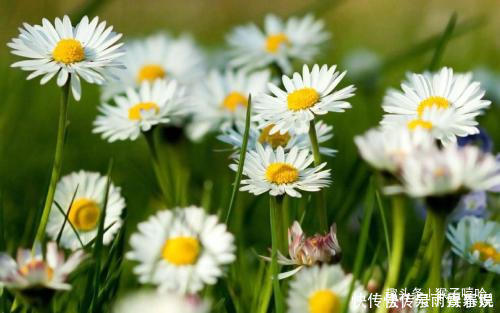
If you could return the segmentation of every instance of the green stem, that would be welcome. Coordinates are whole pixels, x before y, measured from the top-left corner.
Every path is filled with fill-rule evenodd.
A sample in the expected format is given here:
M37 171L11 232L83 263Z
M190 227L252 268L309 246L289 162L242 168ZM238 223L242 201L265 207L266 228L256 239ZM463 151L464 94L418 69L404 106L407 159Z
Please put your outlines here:
M172 196L170 191L171 189L169 180L165 176L165 174L160 164L160 162L154 136L154 128L143 133L148 145L150 152L152 160L154 172L161 190L167 209L173 205L172 200Z
M275 197L270 196L270 220L271 228L272 250L271 275L272 275L274 299L276 311L276 313L283 313L283 299L280 287L280 283L278 279L279 265L278 267L277 256L280 235L277 223L279 220L279 215L277 202Z
M327 213L325 200L325 196L322 190L319 190L317 197L317 217L320 223L320 230L324 232L328 230L328 217ZM309 136L313 154L314 160L314 165L317 166L321 165L321 155L319 149L319 145L315 126L315 122L313 118L310 123L309 132Z
M48 192L47 193L41 219L40 223L38 227L33 247L33 252L37 243L42 243L44 239L46 227L50 213L58 180L61 172L63 151L67 125L67 117L70 83L70 79L69 77L65 85L61 87L61 96L58 126L57 138L54 158Z
M394 196L392 203L392 214L393 222L392 245L391 254L388 272L382 294L383 299L385 294L388 289L396 287L398 281L402 258L404 249L405 219L404 199L400 196ZM382 303L377 309L376 313L387 312L388 309L385 303Z
M432 224L431 219L428 215L425 221L423 232L421 239L414 262L405 279L403 286L410 286L410 283L413 283L419 274L421 269L427 247L429 245L432 235Z
M443 244L445 233L445 215L432 209L428 209L428 215L431 220L433 228L433 234L431 243L433 248L431 259L431 267L429 277L429 287L432 291L433 289L441 287L441 283L442 267ZM439 307L434 307L432 311L435 312L439 312Z

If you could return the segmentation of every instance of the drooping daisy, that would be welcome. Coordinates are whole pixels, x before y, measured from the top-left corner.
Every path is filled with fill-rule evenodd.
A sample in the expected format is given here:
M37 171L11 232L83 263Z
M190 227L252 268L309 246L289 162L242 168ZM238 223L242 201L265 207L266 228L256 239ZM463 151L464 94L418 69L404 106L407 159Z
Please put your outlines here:
M127 89L126 96L115 96L114 101L117 105L111 105L107 103L103 103L99 108L101 115L95 119L93 133L101 133L102 138L112 142L119 140L135 140L143 132L149 131L155 125L168 123L188 112L190 108L186 105L185 88L179 86L175 80L155 80L154 82L144 81L141 85L139 91L132 88Z
M301 197L301 195L297 190L312 192L318 191L330 184L330 169L322 170L326 166L326 162L316 167L308 167L313 163L314 159L309 149L300 149L294 146L287 154L280 145L275 151L271 146L264 147L258 142L256 150L248 151L246 157L243 170L243 174L249 178L241 180L241 191L247 191L253 194L258 195L267 192L272 196L276 196L286 194L293 197ZM237 164L232 164L231 168L237 171Z
M500 274L500 224L493 221L489 221L475 217L469 216L461 219L456 226L450 225L448 228L447 236L452 245L452 251L459 256L463 258L468 262L472 264L476 264L490 271Z
M64 255L64 251L58 251L56 242L48 242L45 257L43 256L41 246L37 246L36 250L34 254L28 249L18 249L16 261L6 253L0 253L0 281L6 288L24 291L32 289L42 289L65 290L71 289L71 285L66 282L67 277L81 262L85 257L82 250L75 252L65 261Z
M103 203L106 191L107 177L95 172L81 171L64 176L57 185L54 199L54 203L51 210L46 230L49 236L55 240L59 234L65 219L58 206L63 210L68 217L68 221L71 225L66 224L61 237L60 245L71 250L76 250L89 243L96 237L100 214L102 213L103 207ZM106 245L110 243L122 225L121 215L125 205L125 201L121 194L121 189L111 183L108 198L104 226L105 232L103 236L103 243ZM78 232L78 236L74 233Z
M306 268L299 272L291 283L287 300L288 308L288 313L337 313L341 311L342 304L349 291L349 287L353 278L351 274L345 274L340 265L323 265ZM362 304L356 303L356 299L360 299L366 297L366 291L357 283L350 301L348 312L352 313L359 312L366 312L367 310Z
M19 67L23 70L32 72L27 79L31 79L38 76L43 76L40 84L44 84L57 74L57 84L62 87L69 79L73 96L78 101L81 96L81 90L80 77L90 83L102 84L105 80L104 76L107 70L124 67L117 59L124 54L120 47L124 44L116 42L121 38L121 34L114 33L112 25L106 28L106 22L100 22L97 16L91 21L85 16L75 28L67 15L62 19L56 18L54 26L46 19L42 19L42 25L32 26L26 23L19 29L21 34L7 45L12 49L12 53L30 59L13 63L12 67Z
M283 134L278 133L270 134L270 130L274 125L270 125L264 128L259 128L257 123L252 123L249 130L248 146L247 147L248 150L255 150L257 143L267 146L268 145L275 149L279 146L283 147L287 151L296 146L301 149L310 148L310 140L307 134L294 134L292 130ZM227 127L222 130L222 134L217 137L220 140L231 145L236 149L240 149L242 145L245 126L243 122L238 122L232 127ZM325 143L333 137L332 127L320 120L315 126L319 144ZM336 153L335 149L320 146L320 153L330 156L334 155Z
M324 65L320 68L316 63L310 72L307 65L304 65L302 75L297 72L290 77L284 75L282 79L285 90L282 90L272 83L268 84L269 89L275 96L264 94L256 96L254 110L258 119L262 119L264 126L274 125L269 133L279 132L283 134L291 130L299 134L308 132L310 123L314 119L316 115L323 115L329 112L342 112L352 106L344 100L354 95L355 87L351 85L335 92L333 92L347 72L336 72L336 66L330 66Z
M209 131L217 130L221 127L226 127L236 120L244 120L249 93L253 95L267 91L266 86L270 79L270 72L266 70L252 73L246 73L242 71L238 71L226 70L224 73L214 70L209 73L207 78L201 81L194 89L193 95L190 100L193 102L193 118L191 123L188 128L188 134L192 140L197 140L204 136Z
M113 310L114 313L136 313L138 312L147 313L209 313L209 304L196 295L185 296L171 293L165 294L158 294L157 292L147 291L142 291L129 295L118 301Z
M198 79L202 77L205 72L204 58L200 50L194 41L190 36L186 35L175 38L163 33L159 33L140 40L135 40L125 44L126 52L122 60L126 69L113 72L119 78L118 80L110 81L103 86L102 99L106 100L118 94L124 93L130 87L135 88L139 87L143 81L147 81L152 82L157 79L174 79L184 85L190 85Z
M410 74L407 80L401 84L402 91L390 89L384 98L383 108L386 113L381 124L390 128L395 125L399 126L403 125L411 129L422 128L430 131L434 137L440 140L445 144L455 142L458 136L462 137L471 134L475 134L479 132L475 118L482 113L485 108L489 107L491 102L483 99L484 93L479 83L472 81L472 74L454 74L451 68L444 67L438 73Z
M179 208L159 212L137 226L139 231L132 235L130 242L133 250L127 254L127 258L140 262L134 269L134 273L138 275L140 283L152 283L158 285L160 291L164 291L180 293L195 293L202 289L204 285L210 285L215 284L217 278L223 275L223 266L232 262L235 258L234 252L235 248L233 235L227 231L225 224L219 223L216 216L206 214L202 208L192 206L185 208Z
M250 24L237 27L227 36L227 41L230 47L232 59L230 65L236 67L240 67L246 70L250 70L267 66L273 63L277 64L283 72L288 73L292 72L291 60L299 60L305 62L310 62L319 52L319 45L328 39L330 35L324 31L324 24L322 20L317 20L311 15L307 15L302 18L293 17L284 22L277 16L270 14L265 17L264 26L264 31L262 31L254 24Z

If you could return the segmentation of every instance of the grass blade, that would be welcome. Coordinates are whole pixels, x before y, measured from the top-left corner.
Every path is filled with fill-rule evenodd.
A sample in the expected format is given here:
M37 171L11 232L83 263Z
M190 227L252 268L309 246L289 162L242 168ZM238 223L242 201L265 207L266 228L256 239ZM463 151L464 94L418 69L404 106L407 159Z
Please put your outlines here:
M444 31L441 37L437 43L436 48L429 67L429 71L435 71L444 52L446 45L449 41L456 25L457 15L455 11L450 18Z
M382 203L380 195L378 191L375 191L376 198L377 200L377 204L380 211L383 228L386 247L388 259L390 259L391 254L391 250L389 236L388 226L386 217L385 213L385 209Z
M59 204L55 204L64 216L64 220L60 230L58 234L56 242L59 247L59 245L60 241L66 224L68 220L68 217L70 213L72 207L77 193L78 191L79 186L78 184L73 195L66 214L62 210L62 209ZM82 241L80 239L77 232L73 226L73 229L78 237L78 239L82 247L83 247Z
M57 244L59 245L60 240L60 236L62 236L62 232L65 224L68 219L69 211L69 209L67 213L66 214L58 202L54 201L54 203L60 212L65 218L65 220L60 232L57 238ZM68 223L74 232L80 244L82 249L86 248L85 247L80 237L78 232L72 223Z

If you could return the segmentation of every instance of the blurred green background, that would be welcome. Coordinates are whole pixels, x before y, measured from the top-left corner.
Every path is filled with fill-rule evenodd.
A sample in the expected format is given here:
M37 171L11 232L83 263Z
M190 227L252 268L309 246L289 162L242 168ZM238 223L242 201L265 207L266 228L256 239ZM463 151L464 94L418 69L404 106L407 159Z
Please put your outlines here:
M350 77L359 89L352 101L354 108L343 114L330 114L329 120L334 126L335 135L329 145L339 150L338 156L327 160L333 169L334 184L327 190L330 218L338 223L341 241L355 243L356 219L349 219L363 198L369 172L358 157L352 138L378 123L381 116L380 106L384 90L389 86L397 87L407 71L421 71L427 68L434 52L433 45L424 45L427 39L442 33L453 11L458 14L457 31L466 30L449 42L442 58L441 65L451 66L458 71L466 71L482 66L496 72L500 71L499 53L500 49L500 0L459 1L455 0L428 1L418 0L361 0L327 1L291 0L283 1L255 0L251 1L207 0L164 1L152 0L101 0L102 4L90 15L98 15L123 34L125 39L164 30L176 33L189 32L205 47L212 49L224 46L224 36L233 26L248 22L262 23L264 15L271 12L284 16L312 9L325 20L327 28L333 35L317 63L340 64L356 49L367 49L379 56L382 66L361 77ZM11 252L18 244L29 245L34 231L33 221L43 201L52 162L56 134L59 94L54 80L41 87L38 80L26 81L27 73L8 66L19 58L10 54L5 44L18 33L17 28L24 22L39 24L43 16L49 18L77 12L88 4L84 1L48 1L2 0L0 4L0 171L0 187L7 225L6 232ZM110 157L115 161L112 177L115 184L121 186L128 205L127 234L133 231L137 222L145 219L155 209L158 190L149 160L148 150L143 139L109 144L90 132L99 102L99 88L84 83L82 101L70 103L69 115L70 125L64 157L63 174L82 169L105 172ZM174 143L165 140L171 130L163 130L166 157L175 169L182 187L181 204L197 204L211 197L210 209L214 211L227 206L233 175L227 167L229 152L221 152L226 146L211 137L198 144L193 144L182 138ZM267 197L256 198L240 193L233 223L244 223L232 229L246 232L240 239L247 247L252 246L262 254L269 242ZM500 140L499 103L494 103L480 121L496 141ZM420 226L411 221L409 244L415 244ZM348 260L356 250L354 246L343 246ZM470 19L479 26L468 30Z

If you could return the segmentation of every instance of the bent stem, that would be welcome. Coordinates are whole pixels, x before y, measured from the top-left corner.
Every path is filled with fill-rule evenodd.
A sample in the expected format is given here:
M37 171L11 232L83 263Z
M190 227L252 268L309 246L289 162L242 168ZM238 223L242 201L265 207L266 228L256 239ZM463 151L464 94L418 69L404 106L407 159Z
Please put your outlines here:
M433 230L432 243L433 252L431 258L431 266L428 284L430 289L440 288L441 283L442 265L442 261L443 249L442 249L445 233L445 215L432 209L428 210L429 217L432 221ZM433 308L433 312L439 312L439 307Z
M398 281L404 247L405 210L403 206L405 200L400 196L394 196L392 203L392 215L393 221L392 246L389 267L387 276L382 293L382 297L385 299L384 295L388 289L396 287ZM376 313L387 312L387 305L383 302L377 309Z
M173 205L172 203L172 199L170 191L171 189L170 182L166 177L162 168L160 164L159 158L154 136L154 129L152 129L143 133L148 145L150 152L152 160L153 168L165 202L166 207L169 208Z
M325 200L325 196L322 190L319 190L317 197L317 217L320 223L320 230L324 232L328 230L328 223L327 219L328 219ZM315 125L314 119L310 121L309 136L313 154L314 160L314 165L318 167L321 163L321 155L319 149L319 145Z
M58 126L57 138L54 159L49 186L46 197L41 219L40 223L38 227L32 251L33 253L37 243L42 243L44 239L46 227L50 213L55 193L57 183L60 176L62 165L62 158L67 126L67 114L69 95L71 76L67 81L65 85L61 87L61 96Z
M407 275L404 282L403 286L409 286L410 283L413 283L418 276L424 259L425 253L430 242L433 233L432 228L432 218L427 215L425 222L423 231L421 239L414 262Z
M276 313L283 313L283 298L281 293L280 284L278 277L279 268L277 260L277 254L280 240L281 236L279 232L279 228L277 224L279 220L279 215L277 201L276 197L270 196L270 220L271 228L272 250L271 255L272 259L271 266L271 271L273 287L274 298Z

